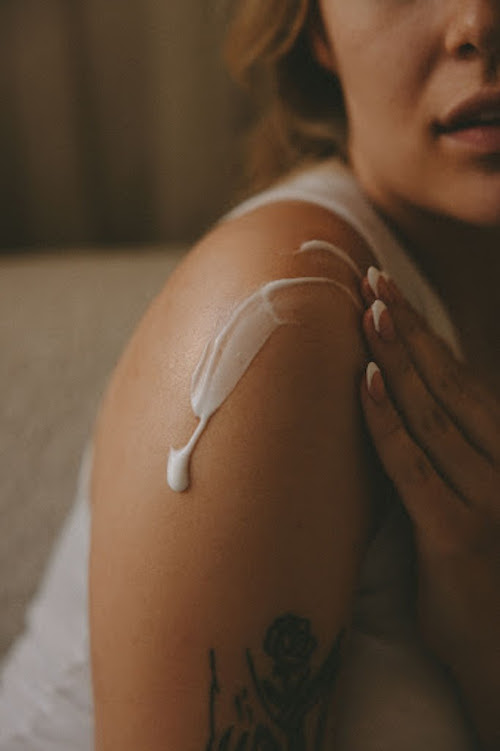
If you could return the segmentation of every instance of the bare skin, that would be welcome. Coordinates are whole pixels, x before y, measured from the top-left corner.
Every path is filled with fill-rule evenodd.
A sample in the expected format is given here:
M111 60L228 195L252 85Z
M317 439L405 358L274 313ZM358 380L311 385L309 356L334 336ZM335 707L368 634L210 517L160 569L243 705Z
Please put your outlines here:
M312 237L322 237L348 250L363 271L374 259L344 227L322 210L281 204L265 207L215 231L182 263L139 327L116 372L100 415L94 476L91 605L98 751L200 747L204 739L212 749L219 722L228 744L235 712L240 722L258 722L254 737L273 748L262 718L248 715L249 685L258 689L250 709L261 708L297 748L304 748L304 712L318 696L309 683L291 723L289 681L272 647L277 633L305 635L299 668L305 667L316 638L323 653L311 672L328 702L335 675L337 640L350 620L352 592L374 505L386 494L353 386L361 377L367 354L354 312L339 299L308 298L310 317L299 344L282 331L281 349L267 349L229 405L213 421L210 440L199 444L194 483L187 498L173 497L164 481L165 448L192 434L194 420L189 404L189 378L202 352L203 344L232 305L268 278L317 273L325 261L284 257ZM500 5L492 0L320 0L327 34L316 42L316 55L341 78L347 95L351 164L366 193L395 229L452 311L469 358L488 378L495 370L490 339L496 331L486 328L495 309L494 281L500 225L500 166L494 170L496 154L488 161L438 138L432 124L460 101L483 87L495 87ZM484 717L482 697L491 684L459 663L455 674L485 739L494 738L497 709ZM452 588L439 563L441 588L422 588L424 603L445 602L442 596L464 580L452 570ZM211 724L199 730L191 721L209 702ZM280 680L269 681L271 663L257 664L257 653L278 663ZM326 748L332 747L321 707L317 737L324 735ZM402 469L400 453L387 459L387 474ZM421 554L431 549L422 523ZM348 272L342 264L329 270L337 279ZM451 613L469 600L450 598ZM412 500L435 500L425 489ZM424 574L436 562L422 556ZM223 716L222 699L236 699ZM427 621L440 624L438 612L432 612ZM401 368L390 371L397 386ZM413 391L401 403L414 405ZM478 592L473 581L465 594ZM471 279L475 290L463 292ZM279 704L286 712L269 711Z
M314 36L314 49L319 63L339 77L343 86L349 122L349 151L351 164L363 188L394 229L449 308L462 337L464 350L477 375L500 393L500 351L496 320L497 303L496 278L500 268L500 154L494 149L480 149L437 132L436 127L453 108L477 93L500 93L500 5L493 0L414 0L402 3L395 0L356 0L348 5L340 0L320 1L324 33Z
M414 523L418 550L419 598L427 638L438 656L455 674L484 749L499 749L500 729L498 723L498 613L499 602L498 465L474 465L474 451L463 447L453 430L435 430L437 437L414 427L440 387L439 399L453 416L461 410L479 382L492 389L482 416L471 421L495 455L498 444L498 397L500 393L497 277L500 267L500 4L494 0L352 0L319 0L324 29L313 38L317 60L340 79L345 98L348 121L350 163L360 183L445 302L460 333L467 366L450 378L439 349L433 350L411 324L406 332L417 348L426 350L430 388L426 390L400 349L398 357L386 357L368 323L366 333L389 384L397 407L375 410L364 390L363 403L375 446ZM469 489L460 502L437 472L447 451L447 475L462 472ZM461 604L443 617L445 601ZM413 439L404 426L402 416L412 425ZM476 510L470 512L476 498L481 500ZM488 497L488 512L480 505ZM468 518L458 533L462 516ZM462 386L453 392L452 382ZM459 110L462 121L453 119Z
M220 748L248 741L249 747L274 749L272 738L295 743L294 748L333 748L334 703L340 636L349 623L356 575L364 548L377 525L377 509L386 500L381 469L367 436L355 390L368 356L360 325L360 311L347 294L303 289L297 310L309 308L304 326L282 328L213 419L194 456L191 486L185 494L174 493L165 482L166 448L186 443L196 424L189 400L190 378L206 342L234 305L270 278L328 275L347 286L361 301L356 272L331 254L294 254L305 240L321 237L347 250L362 272L377 259L349 227L324 209L297 202L270 205L213 229L179 265L138 326L117 367L101 407L94 443L90 608L96 739L98 751L179 748ZM304 467L289 453L293 443L304 460L319 465ZM320 506L316 483L324 484L324 502ZM311 415L311 440L305 415Z
M391 392L388 400L380 389L374 402L363 387L361 395L367 421L380 457L413 521L418 561L418 614L421 631L430 647L449 668L456 678L484 749L498 750L500 731L498 722L499 666L498 635L500 627L500 507L498 496L499 472L500 400L480 383L471 370L464 369L405 301L382 282L377 291L389 308L383 314L383 337L375 332L370 310L363 318L363 326L375 359L379 363ZM374 298L365 279L361 285L368 305ZM394 335L389 338L392 319Z
M500 334L498 326L498 274L500 270L500 236L496 229L490 230L468 226L452 220L447 221L436 217L427 217L427 226L424 230L421 223L413 227L412 234L414 241L411 245L398 227L389 220L393 228L401 237L407 248L411 247L412 255L447 305L453 320L459 331L466 360L471 366L476 376L485 382L500 397ZM453 248L448 254L438 252L438 248Z

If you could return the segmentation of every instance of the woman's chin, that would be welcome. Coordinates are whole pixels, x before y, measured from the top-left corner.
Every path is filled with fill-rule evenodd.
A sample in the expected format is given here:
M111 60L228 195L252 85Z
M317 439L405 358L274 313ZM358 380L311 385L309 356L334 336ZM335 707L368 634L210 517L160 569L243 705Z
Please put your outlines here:
M483 181L462 191L455 189L451 196L442 192L439 201L439 209L443 214L462 222L491 230L497 228L500 232L500 178L495 181L486 181L491 184L485 186Z
M491 202L486 199L483 203L472 205L470 204L464 207L461 212L457 206L452 207L451 211L451 215L455 218L465 223L491 230L498 230L500 234L500 199L496 202Z

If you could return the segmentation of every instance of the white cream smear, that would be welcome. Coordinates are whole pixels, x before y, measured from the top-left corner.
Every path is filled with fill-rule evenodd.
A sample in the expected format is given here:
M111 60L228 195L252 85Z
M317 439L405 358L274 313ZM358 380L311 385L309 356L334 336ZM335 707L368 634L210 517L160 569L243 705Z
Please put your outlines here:
M210 418L232 392L250 364L276 329L287 324L297 324L294 320L286 317L286 313L283 297L278 293L283 289L304 284L327 284L335 286L347 294L358 310L362 311L362 307L349 287L328 277L299 277L274 280L264 284L235 308L226 324L207 344L192 376L190 400L194 414L200 421L188 443L180 449L171 448L167 464L167 483L173 491L180 492L187 490L190 484L189 466L192 453ZM302 245L297 253L326 250L348 263L361 280L362 275L358 267L344 251L325 241L313 240Z

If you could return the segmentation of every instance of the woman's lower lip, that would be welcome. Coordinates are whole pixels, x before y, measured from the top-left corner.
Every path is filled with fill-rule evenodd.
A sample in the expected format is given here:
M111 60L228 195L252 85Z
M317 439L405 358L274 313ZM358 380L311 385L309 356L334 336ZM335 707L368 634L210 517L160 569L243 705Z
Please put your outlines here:
M448 139L460 142L484 153L496 153L500 152L500 124L488 125L485 124L442 133L442 135Z

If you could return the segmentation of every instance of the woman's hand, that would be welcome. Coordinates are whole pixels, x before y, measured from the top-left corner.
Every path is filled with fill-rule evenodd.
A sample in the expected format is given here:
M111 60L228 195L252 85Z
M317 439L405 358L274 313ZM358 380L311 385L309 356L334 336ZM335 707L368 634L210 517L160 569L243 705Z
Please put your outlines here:
M361 397L366 421L379 457L413 522L418 563L418 612L421 631L430 648L465 682L464 693L483 694L482 681L495 691L495 716L500 715L500 677L500 662L500 400L473 376L470 369L455 359L445 342L436 335L403 297L392 280L387 281L379 275L378 302L363 315L363 327L373 358L381 372L369 364L374 399L369 393L366 379L362 378ZM362 283L362 292L368 306L376 300L366 277ZM380 336L374 328L374 312L381 331Z

